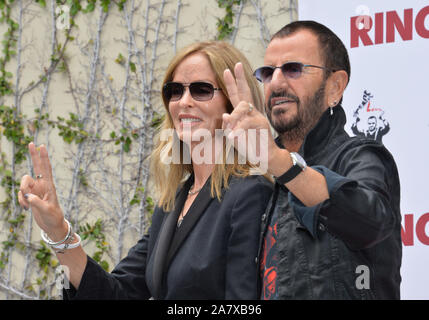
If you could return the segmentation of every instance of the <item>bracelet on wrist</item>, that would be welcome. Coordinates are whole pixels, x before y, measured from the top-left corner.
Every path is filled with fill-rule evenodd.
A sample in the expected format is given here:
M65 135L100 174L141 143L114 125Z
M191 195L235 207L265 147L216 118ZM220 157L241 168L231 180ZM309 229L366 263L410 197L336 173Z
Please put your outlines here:
M81 239L79 235L75 233L71 236L71 237L69 241L67 241L64 243L59 245L53 246L52 247L56 253L63 253L66 251L64 250L73 249L79 247L81 244ZM78 241L73 243L73 242L76 237L78 240Z
M72 233L72 229L71 225L68 220L64 219L68 226L68 229L66 237L62 240L55 242L50 239L45 231L41 230L41 236L43 240L46 243L50 246L53 246L61 244L65 242L70 238Z
M68 249L72 249L78 247L81 243L81 239L78 234L73 233L72 228L70 222L66 219L64 219L68 226L68 229L66 237L63 240L55 242L50 239L45 231L41 230L41 236L44 242L52 248L54 249L56 253L64 253L64 251ZM78 240L78 242L74 243L72 243L75 238L75 235Z

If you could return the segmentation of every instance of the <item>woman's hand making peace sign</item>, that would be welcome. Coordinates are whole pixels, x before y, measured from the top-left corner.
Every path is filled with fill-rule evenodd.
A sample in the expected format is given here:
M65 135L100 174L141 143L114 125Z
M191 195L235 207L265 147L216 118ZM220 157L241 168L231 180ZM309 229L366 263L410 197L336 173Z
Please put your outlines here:
M26 175L21 179L20 190L18 193L18 201L23 208L27 209L31 208L36 222L42 230L44 230L53 241L57 241L63 239L67 233L68 226L64 219L63 213L59 205L52 176L52 168L49 159L46 147L42 144L38 149L32 142L28 146L33 166L35 178Z

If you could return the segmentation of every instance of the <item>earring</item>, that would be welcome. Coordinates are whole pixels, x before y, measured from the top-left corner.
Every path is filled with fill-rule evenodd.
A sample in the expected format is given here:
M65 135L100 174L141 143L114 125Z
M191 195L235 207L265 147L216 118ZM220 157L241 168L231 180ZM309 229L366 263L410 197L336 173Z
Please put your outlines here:
M333 113L333 106L334 108L337 104L337 101L333 101L333 103L331 103L330 108L330 114L332 117Z

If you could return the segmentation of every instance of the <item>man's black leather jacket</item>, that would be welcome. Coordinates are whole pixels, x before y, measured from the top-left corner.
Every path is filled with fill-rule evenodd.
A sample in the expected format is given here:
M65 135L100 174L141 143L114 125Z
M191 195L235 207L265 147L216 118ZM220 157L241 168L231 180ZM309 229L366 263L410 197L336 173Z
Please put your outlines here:
M343 108L339 105L333 108L333 115L328 109L322 116L318 123L307 135L299 152L310 166L323 174L327 182L330 198L314 207L307 208L283 186L276 184L274 193L263 218L260 254L264 236L274 210L278 210L277 231L278 235L277 244L278 255L277 286L279 299L400 299L400 271L402 253L400 200L400 187L397 169L393 157L383 145L374 141L355 137L351 138L344 130L346 118Z

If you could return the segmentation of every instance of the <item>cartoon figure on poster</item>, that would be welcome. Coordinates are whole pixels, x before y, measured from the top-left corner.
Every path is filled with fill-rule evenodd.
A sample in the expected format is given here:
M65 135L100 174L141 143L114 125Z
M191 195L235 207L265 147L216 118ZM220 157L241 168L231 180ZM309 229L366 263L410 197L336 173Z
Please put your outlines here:
M361 103L355 111L353 115L355 120L351 127L352 132L357 136L372 139L382 143L383 136L387 134L390 130L390 126L388 121L384 117L384 110L379 108L371 108L371 98L373 98L372 94L365 89ZM360 123L362 115L361 110L365 110L365 114L367 118L366 124L366 128Z

